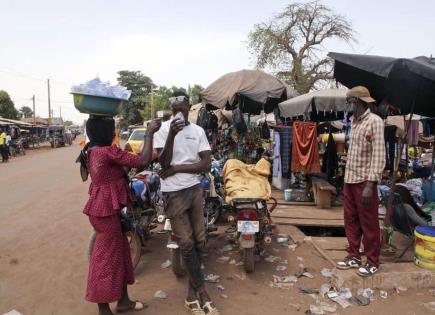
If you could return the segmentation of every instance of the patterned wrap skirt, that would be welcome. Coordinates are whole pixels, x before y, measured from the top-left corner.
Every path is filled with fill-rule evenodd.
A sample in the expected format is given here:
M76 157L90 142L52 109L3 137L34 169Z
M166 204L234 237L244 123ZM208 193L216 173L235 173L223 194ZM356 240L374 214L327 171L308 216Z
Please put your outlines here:
M101 217L89 216L89 220L97 234L90 260L86 296L86 300L95 303L110 303L119 300L122 296L126 285L134 283L134 277L129 244L126 235L122 233L120 219L119 215Z

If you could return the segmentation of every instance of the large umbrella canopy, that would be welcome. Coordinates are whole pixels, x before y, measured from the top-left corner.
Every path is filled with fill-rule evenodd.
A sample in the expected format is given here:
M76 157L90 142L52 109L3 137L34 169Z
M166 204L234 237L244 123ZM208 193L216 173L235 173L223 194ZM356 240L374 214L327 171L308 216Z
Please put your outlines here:
M233 72L226 74L215 81L201 92L202 99L202 103L206 105L211 105L217 108L221 109L226 107L227 109L234 108L237 103L244 113L258 114L264 109L269 112L281 101L285 99L286 95L286 85L273 76L260 70L240 70L242 71Z
M435 99L435 59L424 57L419 57L411 59L401 58L398 59L389 57L334 53L330 53L327 55L335 60L334 75L337 81L349 88L359 85L363 85L369 89L372 95L378 102L385 101L397 108L404 114L414 111L415 113L431 117L435 116L435 107L433 103Z
M346 89L327 89L315 91L298 96L280 103L279 106L280 112L282 117L289 117L298 116L311 113L313 111L341 112L346 110Z

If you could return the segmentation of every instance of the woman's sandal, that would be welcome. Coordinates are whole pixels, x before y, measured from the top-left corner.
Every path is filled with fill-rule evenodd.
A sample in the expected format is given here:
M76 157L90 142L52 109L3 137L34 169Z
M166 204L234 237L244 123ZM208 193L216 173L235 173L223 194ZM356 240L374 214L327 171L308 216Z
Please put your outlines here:
M116 312L119 313L127 312L132 311L139 311L144 309L148 307L147 305L139 301L134 301L134 303L135 303L133 307L131 307L124 309L118 309L120 308L116 307Z
M185 308L193 315L205 315L205 314L204 310L200 307L200 304L198 300L197 300L190 302L189 303L186 299L185 304Z
M207 302L206 302L203 307L204 313L207 315L220 315L220 314L219 310L215 307L211 301Z

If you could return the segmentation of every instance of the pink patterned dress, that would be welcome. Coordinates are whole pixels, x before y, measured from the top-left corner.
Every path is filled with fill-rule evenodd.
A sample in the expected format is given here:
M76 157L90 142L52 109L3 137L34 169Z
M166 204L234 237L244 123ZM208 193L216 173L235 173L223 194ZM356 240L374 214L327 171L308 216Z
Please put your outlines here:
M125 179L123 165L132 168L142 166L142 161L140 157L122 150L115 146L94 147L88 151L88 167L92 182L89 189L89 199L86 204L83 212L88 215L91 224L97 233L90 261L87 286L86 300L95 303L110 303L120 299L127 284L135 283L129 245L126 235L122 233L120 221L120 209L131 202L132 198L130 191Z

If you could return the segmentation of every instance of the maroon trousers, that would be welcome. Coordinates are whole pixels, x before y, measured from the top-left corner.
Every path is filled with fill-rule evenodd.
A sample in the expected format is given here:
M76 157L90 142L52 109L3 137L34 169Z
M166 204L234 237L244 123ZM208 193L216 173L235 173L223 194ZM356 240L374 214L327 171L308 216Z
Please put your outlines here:
M361 237L368 262L377 267L379 267L380 246L380 231L378 215L379 200L377 190L377 185L373 185L373 195L371 203L368 205L362 205L362 193L365 186L365 182L361 183L353 184L345 184L344 189L344 216L345 230L349 246L349 257L353 257L360 258L360 251Z

